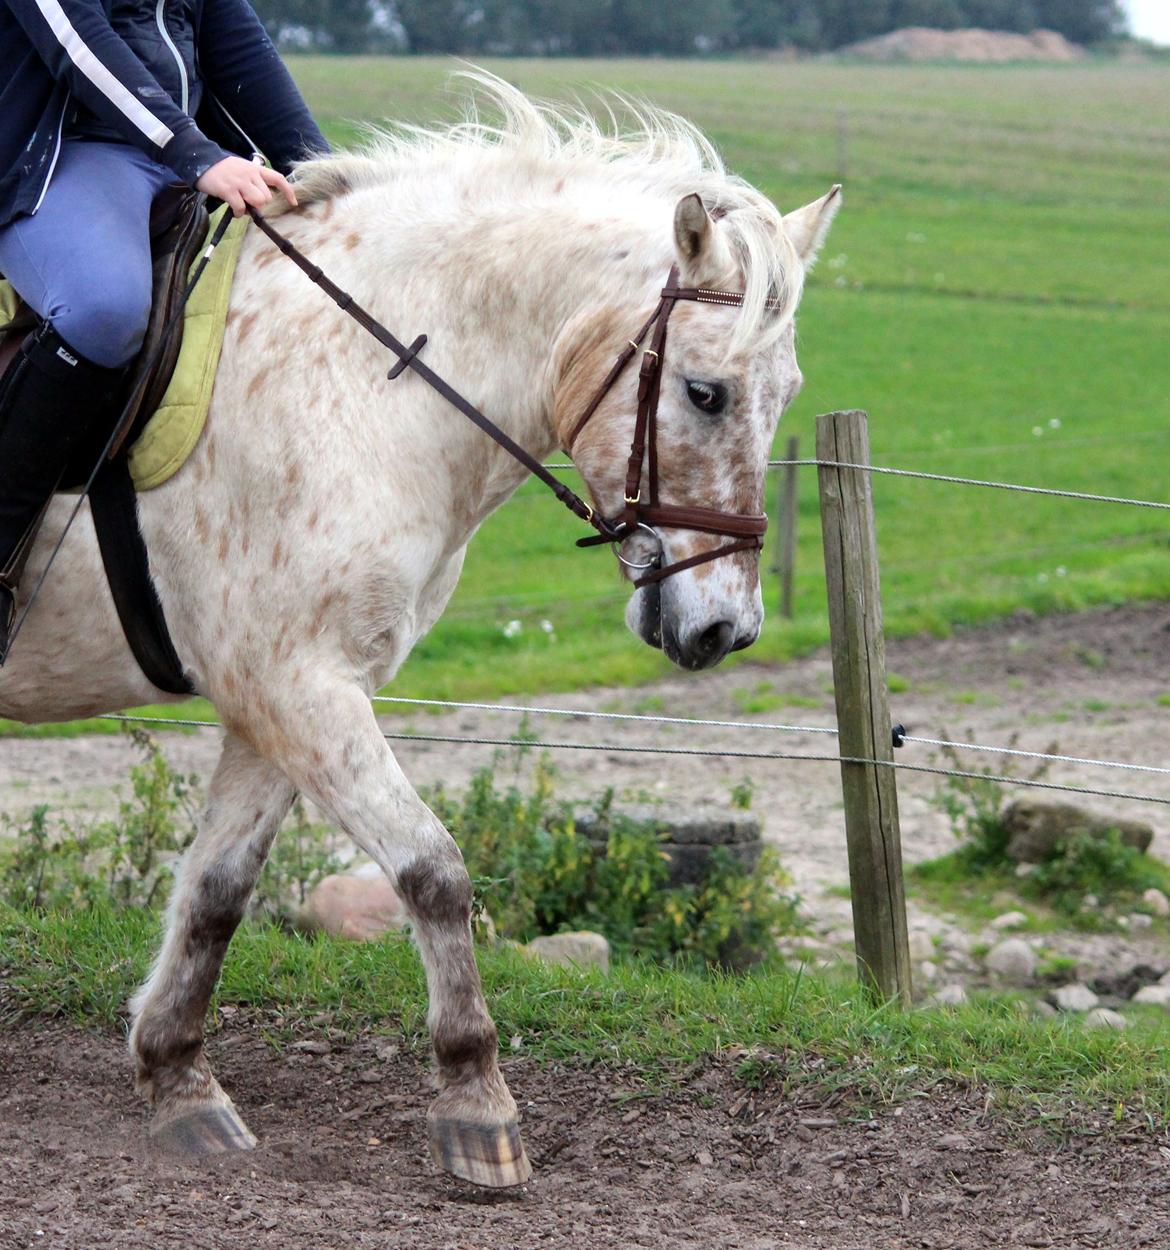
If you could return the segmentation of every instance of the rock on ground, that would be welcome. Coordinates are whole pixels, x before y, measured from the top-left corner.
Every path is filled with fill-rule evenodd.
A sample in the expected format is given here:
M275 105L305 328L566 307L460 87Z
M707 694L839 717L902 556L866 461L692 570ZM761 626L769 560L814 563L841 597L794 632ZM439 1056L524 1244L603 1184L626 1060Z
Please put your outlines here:
M1052 858L1060 843L1074 836L1086 836L1102 840L1115 829L1124 843L1142 852L1149 850L1155 832L1148 823L1099 814L1070 804L1042 802L1029 799L1015 801L1005 809L1002 817L1004 827L1012 835L1005 852L1015 862L1040 863Z
M1160 984L1143 987L1135 993L1132 1000L1135 1003L1160 1006L1164 1008L1170 1009L1170 984Z
M538 937L521 949L545 961L559 966L584 968L597 967L604 971L609 971L609 943L603 935L588 931L582 931Z
M1098 1007L1088 1012L1084 1020L1085 1027L1102 1028L1108 1028L1116 1030L1121 1030L1129 1027L1129 1022L1124 1016L1117 1012L1103 1007Z
M358 941L373 940L390 931L403 929L409 921L405 905L386 877L380 871L375 875L358 874L334 875L324 878L313 890L298 916L298 925L311 930L322 930L335 936Z
M1161 917L1170 917L1170 899L1161 889L1152 888L1145 891L1142 896L1142 901L1149 909L1152 914Z
M1098 1006L1099 1002L1098 996L1088 987L1079 983L1072 983L1059 987L1053 991L1052 1000L1057 1008L1065 1012L1087 1012Z
M1020 985L1025 984L1031 980L1035 973L1036 965L1036 956L1030 946L1022 939L1012 938L999 943L990 950L986 958L987 969L1009 983Z

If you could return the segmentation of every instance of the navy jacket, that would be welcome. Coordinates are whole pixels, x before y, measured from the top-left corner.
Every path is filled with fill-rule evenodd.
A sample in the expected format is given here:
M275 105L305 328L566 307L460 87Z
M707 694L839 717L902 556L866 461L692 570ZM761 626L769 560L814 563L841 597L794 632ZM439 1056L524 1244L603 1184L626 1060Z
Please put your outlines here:
M63 135L77 134L132 142L191 186L211 166L232 152L247 156L259 151L283 172L306 156L329 148L248 0L0 0L0 226L37 208L53 173Z

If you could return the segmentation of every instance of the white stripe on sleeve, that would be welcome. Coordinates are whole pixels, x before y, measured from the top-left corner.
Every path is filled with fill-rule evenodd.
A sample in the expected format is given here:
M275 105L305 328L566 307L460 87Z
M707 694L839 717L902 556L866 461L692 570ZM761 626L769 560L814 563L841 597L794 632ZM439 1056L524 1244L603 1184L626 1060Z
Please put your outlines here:
M36 0L37 7L75 66L134 126L159 148L165 147L174 137L173 131L151 112L112 74L83 41L57 0Z

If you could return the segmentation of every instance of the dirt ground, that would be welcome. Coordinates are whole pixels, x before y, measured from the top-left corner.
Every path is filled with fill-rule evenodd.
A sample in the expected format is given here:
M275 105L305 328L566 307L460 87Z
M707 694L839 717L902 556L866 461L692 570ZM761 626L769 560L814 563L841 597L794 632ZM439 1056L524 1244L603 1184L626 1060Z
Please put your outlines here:
M254 1247L258 1250L418 1250L671 1247L680 1250L909 1250L997 1250L1001 1247L1162 1248L1170 1239L1170 1147L1165 1136L1123 1132L1090 1120L1062 1141L991 1115L979 1093L939 1090L900 1109L796 1104L775 1093L745 1089L729 1061L697 1072L674 1094L650 1097L617 1074L539 1068L525 1061L507 1063L506 1077L522 1105L534 1176L521 1190L493 1194L441 1176L426 1159L424 1116L431 1090L427 1069L406 1055L378 1058L372 1038L322 1057L289 1051L278 1057L248 1028L233 1024L212 1041L211 1060L261 1143L258 1151L229 1160L189 1162L157 1156L144 1137L147 1115L130 1088L128 1059L119 1040L34 1021L0 1035L0 1248L57 1247L63 1250Z

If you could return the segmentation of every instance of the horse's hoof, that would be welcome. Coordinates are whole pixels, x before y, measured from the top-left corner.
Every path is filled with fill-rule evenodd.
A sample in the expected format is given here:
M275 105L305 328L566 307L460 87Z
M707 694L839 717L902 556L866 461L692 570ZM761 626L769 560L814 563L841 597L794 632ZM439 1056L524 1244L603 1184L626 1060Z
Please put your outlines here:
M168 1150L190 1156L199 1157L254 1149L258 1143L229 1101L224 1105L189 1107L156 1121L150 1131L150 1140Z
M430 1119L428 1125L431 1156L436 1164L448 1173L477 1185L490 1188L507 1188L524 1184L532 1175L532 1167L525 1152L517 1121L501 1125L477 1124L459 1120Z

